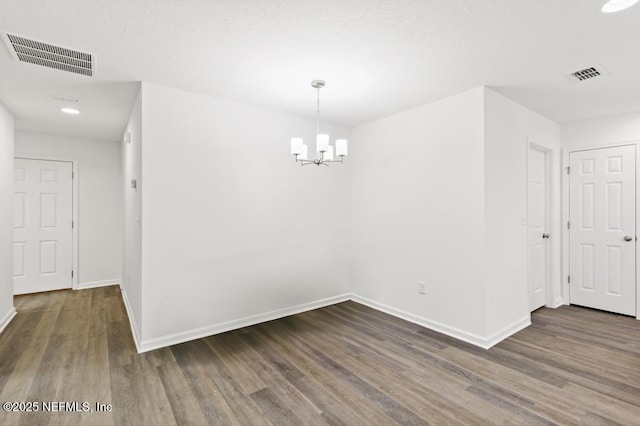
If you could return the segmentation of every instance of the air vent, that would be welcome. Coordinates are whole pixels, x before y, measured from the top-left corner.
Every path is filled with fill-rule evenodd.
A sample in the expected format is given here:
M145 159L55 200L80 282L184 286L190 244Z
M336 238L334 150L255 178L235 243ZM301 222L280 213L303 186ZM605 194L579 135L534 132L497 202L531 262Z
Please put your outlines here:
M16 35L4 33L4 38L12 55L16 59L33 64L38 65L87 76L93 76L95 72L95 55L30 39Z
M81 99L71 96L55 94L50 97L54 100L57 101L64 103L79 103Z
M591 67L590 67L568 74L568 76L572 81L576 82L580 82L598 77L607 73L602 67L596 65Z

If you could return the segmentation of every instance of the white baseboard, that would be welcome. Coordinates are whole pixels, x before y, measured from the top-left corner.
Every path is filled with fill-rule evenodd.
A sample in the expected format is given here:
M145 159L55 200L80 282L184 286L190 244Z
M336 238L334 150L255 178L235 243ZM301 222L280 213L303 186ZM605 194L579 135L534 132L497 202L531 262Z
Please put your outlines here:
M6 327L16 315L17 313L15 307L12 307L2 319L0 322L0 333L3 332Z
M506 327L492 334L485 339L485 344L480 346L484 348L484 349L488 349L505 339L531 325L531 321L530 314L528 314L519 320L518 320Z
M429 329L466 342L485 349L490 348L504 339L530 325L530 317L524 318L488 337L485 337L448 326L439 322L415 315L405 311L382 304L352 293L351 299L356 302L380 311L405 320Z
M350 294L345 294L337 296L318 300L291 307L280 309L235 320L203 327L142 341L140 345L136 344L140 353L205 337L261 323L320 308L347 301L351 299Z
M97 281L84 283L80 283L73 289L78 290L92 288L108 286L114 285L118 285L122 288L121 281L122 280L117 279L113 279L111 280L107 280Z
M269 321L351 300L377 310L465 342L487 349L530 325L530 314L504 328L488 336L482 336L464 331L411 313L382 304L355 294L346 294L314 301L291 307L276 310L229 321L145 340L141 340L136 330L135 321L126 293L120 282L120 287L124 304L129 318L130 326L137 351L141 353L233 330Z
M561 297L557 299L556 299L550 307L555 309L563 305L567 304L569 303L565 303L564 299Z
M133 339L138 353L141 353L140 339L137 330L135 322L135 318L132 312L123 284L119 282L120 291L123 300L129 321Z

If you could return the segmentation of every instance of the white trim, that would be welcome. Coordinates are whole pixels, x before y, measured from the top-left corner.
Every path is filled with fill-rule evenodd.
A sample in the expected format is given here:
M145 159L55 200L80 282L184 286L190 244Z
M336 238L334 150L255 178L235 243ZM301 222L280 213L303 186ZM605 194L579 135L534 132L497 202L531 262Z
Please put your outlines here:
M17 152L14 155L14 159L26 159L46 161L51 161L68 162L72 163L72 170L74 177L72 181L72 220L74 223L72 230L72 269L74 272L72 279L72 288L77 290L78 284L79 269L78 266L78 249L79 209L79 191L78 187L79 175L78 160L75 158L65 158L34 154L25 154Z
M635 239L636 251L636 300L636 319L640 321L640 250L638 244L638 239L637 237L639 233L638 227L640 224L638 219L640 216L640 197L638 196L640 189L640 173L637 172L640 167L640 141L635 141L636 148L635 153L636 151L636 219L635 223L636 231Z
M489 349L507 338L526 328L531 325L531 316L528 312L527 315L498 331L492 334L485 339L485 344L480 346L485 349Z
M394 308L354 294L352 293L351 300L388 314L416 324L429 329L483 348L488 349L508 337L525 328L531 324L529 314L510 325L487 337L483 337L476 334L466 332L456 328L448 326L439 322L415 315L405 311Z
M569 285L567 278L570 272L569 251L570 242L569 239L569 229L565 226L569 220L569 202L570 198L569 189L569 175L565 172L569 166L569 156L572 152L576 152L634 145L636 146L636 236L640 233L638 229L640 214L640 197L638 196L640 188L640 173L638 173L640 166L640 140L630 140L596 145L580 148L563 149L562 154L562 217L563 238L562 257L562 275L563 301L566 305L570 304ZM636 241L636 319L640 321L640 250Z
M567 169L569 166L569 151L563 148L562 153L561 187L562 195L561 217L562 239L562 263L561 268L562 274L561 291L561 295L564 305L569 305L569 284L568 280L570 271L569 252L569 230L566 225L569 221L569 173L567 173Z
M553 308L557 308L565 304L564 300L562 297L558 297L550 306L547 307Z
M111 280L105 280L83 283L79 283L74 290L79 290L106 286L117 285L122 288L121 280L117 279L113 279Z
M132 314L132 310L129 302L122 282L119 282L120 294L121 292L123 302L126 310L128 319L129 319L130 327L135 346L138 353L142 353L140 342L140 338L138 335L136 326L135 322L135 318Z
M12 307L0 322L0 333L2 333L6 327L16 315L17 313L15 307Z
M150 351L156 349L229 331L257 324L282 318L304 312L328 306L350 300L350 293L337 296L318 300L287 308L280 309L260 314L250 316L230 321L198 328L142 341L140 345L136 344L139 353Z
M122 296L128 316L134 342L138 353L145 352L238 329L270 321L351 300L374 309L413 323L429 329L485 349L489 349L503 340L529 326L531 322L529 314L498 331L486 337L471 333L398 309L382 304L355 294L349 293L310 302L287 308L280 309L225 322L145 340L140 340L135 325L135 321L123 285L119 283Z

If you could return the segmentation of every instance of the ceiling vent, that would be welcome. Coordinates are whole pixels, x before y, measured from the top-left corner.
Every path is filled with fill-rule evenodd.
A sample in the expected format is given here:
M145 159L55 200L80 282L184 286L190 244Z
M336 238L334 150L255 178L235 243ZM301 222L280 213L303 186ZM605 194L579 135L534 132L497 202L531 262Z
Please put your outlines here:
M15 59L33 64L87 76L94 76L95 70L95 55L93 54L62 47L12 34L4 33L3 37L8 47L11 54Z
M587 80L593 79L606 74L606 71L601 67L597 65L590 67L568 74L568 76L572 81L576 82L581 82Z

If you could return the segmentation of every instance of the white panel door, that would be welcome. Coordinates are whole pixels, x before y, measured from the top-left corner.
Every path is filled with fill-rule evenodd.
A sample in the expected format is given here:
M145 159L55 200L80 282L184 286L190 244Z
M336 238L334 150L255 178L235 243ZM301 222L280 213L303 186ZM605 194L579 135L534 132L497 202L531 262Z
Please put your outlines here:
M628 315L636 315L635 251L636 247L635 211L636 194L635 181L636 166L634 145L570 153L570 231L570 303Z
M528 245L528 280L529 310L533 311L545 305L548 273L548 243L549 235L547 225L547 186L546 153L530 146L528 158Z
M54 290L72 287L72 162L14 159L14 166L14 294L21 294Z

